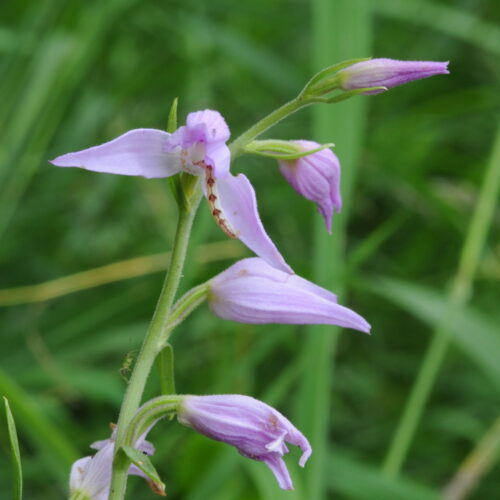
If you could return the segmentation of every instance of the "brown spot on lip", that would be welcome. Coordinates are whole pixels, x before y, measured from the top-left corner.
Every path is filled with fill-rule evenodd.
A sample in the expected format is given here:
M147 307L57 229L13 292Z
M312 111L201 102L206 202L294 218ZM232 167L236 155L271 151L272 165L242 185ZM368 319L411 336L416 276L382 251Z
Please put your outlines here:
M208 200L212 202L216 201L217 197L215 196L217 195L211 194L208 196Z
M213 216L217 217L221 214L221 210L217 209L214 209L212 212Z

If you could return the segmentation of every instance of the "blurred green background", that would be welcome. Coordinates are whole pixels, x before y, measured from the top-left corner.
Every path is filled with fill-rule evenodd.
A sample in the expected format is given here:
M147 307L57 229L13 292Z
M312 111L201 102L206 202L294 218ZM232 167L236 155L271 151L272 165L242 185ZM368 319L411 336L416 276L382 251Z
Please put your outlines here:
M176 210L165 181L97 174L77 169L58 169L47 163L57 155L107 141L134 127L165 128L172 98L180 97L180 121L190 110L217 108L226 118L234 136L295 95L315 70L347 58L372 56L402 59L450 60L451 74L413 83L378 96L360 97L339 105L303 110L275 128L268 136L334 142L343 167L344 212L334 218L333 234L328 236L313 205L294 193L271 160L240 157L232 171L245 171L255 185L264 225L292 267L300 274L331 289L372 324L373 336L327 327L250 326L218 320L203 306L173 334L179 393L242 393L258 397L282 411L310 438L315 453L303 471L297 467L297 449L287 456L296 490L281 493L266 465L241 458L235 450L164 421L149 434L158 449L153 459L165 482L170 499L371 499L499 499L500 391L499 277L500 265L498 190L500 163L500 5L497 0L303 0L201 1L108 0L23 2L3 0L0 5L0 393L8 397L18 426L25 479L25 499L64 499L71 461L90 452L90 442L108 437L108 423L116 420L126 381L120 371L124 359L137 353L159 293L167 252L172 240ZM237 241L228 241L201 207L181 291L220 271L249 252ZM0 440L0 498L9 498L12 483L8 441L2 410ZM129 480L129 498L155 498L139 477ZM158 393L157 373L150 379L149 396Z

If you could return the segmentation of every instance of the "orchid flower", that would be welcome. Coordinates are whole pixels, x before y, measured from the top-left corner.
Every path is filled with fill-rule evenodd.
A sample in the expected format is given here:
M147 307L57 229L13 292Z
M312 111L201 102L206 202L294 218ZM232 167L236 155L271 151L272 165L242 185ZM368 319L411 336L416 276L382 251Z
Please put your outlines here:
M279 484L280 488L289 490L294 488L287 468L282 456L289 451L285 442L293 444L301 448L302 454L298 464L303 467L311 454L311 447L307 439L293 426L289 420L273 408L262 402L251 397L242 395L212 395L208 396L185 396L179 406L178 415L178 421L215 440L224 442L236 447L243 456L263 462L271 469Z
M208 304L214 314L224 319L251 324L267 324L271 323L292 324L332 324L355 329L369 333L370 327L366 320L352 310L337 303L337 298L334 294L295 274L286 273L271 266L261 258L247 258L237 262L208 282L209 290L207 298Z
M331 233L332 218L333 212L340 212L342 205L340 190L340 165L337 156L328 148L316 150L322 146L314 141L298 140L291 141L300 151L317 150L311 154L292 160L279 160L280 171L291 186L302 196L316 203L318 210L324 219L328 232Z
M115 443L114 438L117 430L114 430L111 438L96 442L91 445L91 448L98 450L95 455L82 458L73 463L70 475L70 492L72 496L79 492L79 498L84 498L87 500L107 500L109 495L111 480ZM162 496L166 496L163 488L151 480L136 465L131 465L128 472L131 475L136 475L145 478L149 485L154 492ZM155 451L153 444L145 440L145 436L150 429L148 429L135 443L134 447L146 455L152 455Z
M230 152L226 142L231 134L225 120L217 111L204 110L188 114L186 125L179 128L172 134L156 129L138 129L132 130L104 144L57 157L51 163L60 167L77 167L98 172L153 178L169 177L183 171L201 177L203 181L204 193L208 201L211 213L217 223L228 236L239 239L258 255L277 268L288 272L292 271L264 229L258 213L255 192L248 178L242 174L234 176L229 172L230 162Z

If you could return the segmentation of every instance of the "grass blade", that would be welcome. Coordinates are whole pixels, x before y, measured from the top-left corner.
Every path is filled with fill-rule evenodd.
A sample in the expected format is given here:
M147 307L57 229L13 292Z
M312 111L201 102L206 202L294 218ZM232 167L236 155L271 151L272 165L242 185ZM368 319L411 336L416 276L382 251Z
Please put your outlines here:
M20 452L15 422L9 404L8 399L4 397L4 401L5 407L11 454L13 469L13 492L12 496L13 500L22 500L23 479Z

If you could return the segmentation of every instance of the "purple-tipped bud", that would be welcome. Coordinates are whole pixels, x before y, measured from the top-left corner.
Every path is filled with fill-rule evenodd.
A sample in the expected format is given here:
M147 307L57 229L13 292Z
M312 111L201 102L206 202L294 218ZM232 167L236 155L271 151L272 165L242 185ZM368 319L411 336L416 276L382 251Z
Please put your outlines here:
M346 90L353 90L374 87L386 87L387 89L410 82L411 81L425 78L440 74L448 74L448 62L418 61L403 61L381 58L356 63L346 68L339 71L337 75L339 81L340 87ZM382 90L367 93L375 93L384 92Z
M298 464L303 467L311 454L311 448L307 439L280 413L266 404L251 397L240 395L213 395L209 396L186 396L183 400L178 411L178 421L215 440L224 442L236 447L243 456L266 463L275 476L279 484L280 488L290 490L293 486L290 476L282 456L289 451L285 443L291 443L301 448L302 454Z
M294 160L280 160L279 164L281 172L292 187L302 196L316 203L318 210L324 218L328 232L331 232L331 225L333 212L340 212L342 204L340 192L340 166L337 156L327 148ZM322 146L316 142L303 140L290 141L299 147L301 151L313 150Z
M209 283L208 304L213 313L224 319L253 324L281 323L286 324L332 324L355 329L368 333L371 327L362 317L353 311L338 304L334 294L296 275L276 269L260 258L247 258L236 263L214 278Z

